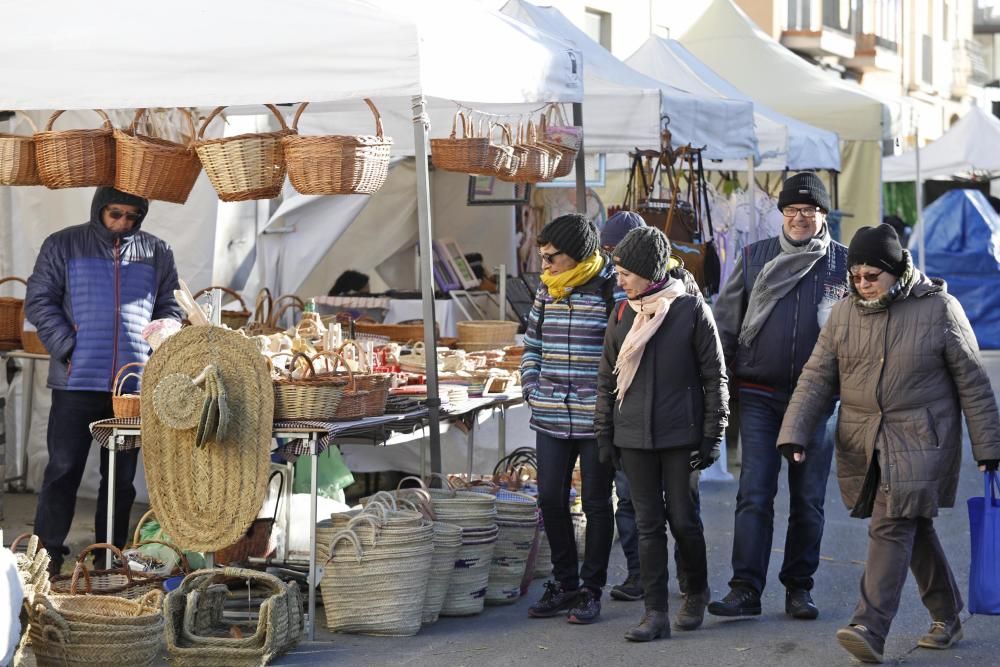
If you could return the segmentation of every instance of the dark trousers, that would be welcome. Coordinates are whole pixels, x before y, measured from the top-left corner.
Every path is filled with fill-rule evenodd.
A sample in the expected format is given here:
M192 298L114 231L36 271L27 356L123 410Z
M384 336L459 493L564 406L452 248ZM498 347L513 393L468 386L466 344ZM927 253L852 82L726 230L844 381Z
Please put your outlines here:
M692 592L707 590L707 559L703 527L698 508L691 500L690 452L686 450L640 450L622 448L621 453L622 464L630 481L639 534L641 576L647 609L666 612L667 608L668 578L667 523L677 543L687 574L687 584Z
M538 469L538 500L552 552L553 576L567 590L577 589L581 584L599 593L606 583L608 566L614 531L611 492L614 469L599 462L596 439L560 439L541 433L536 433L536 450ZM569 504L569 497L573 471L579 457L582 479L582 507L587 519L584 561L581 568L578 562L576 543Z
M52 403L48 422L47 445L49 457L38 499L35 518L35 531L54 559L60 560L68 551L64 544L74 517L77 494L93 439L89 429L89 423L113 416L110 392L52 390ZM136 495L133 483L137 467L138 449L117 453L116 471L114 545L123 548L128 537L130 511ZM106 522L108 450L102 447L100 451L100 465L101 479L95 517L95 543L106 542Z
M628 576L639 576L640 570L638 536L638 531L628 478L624 471L617 471L615 477L615 487L618 498L618 503L615 518L622 549L627 561ZM683 564L683 558L675 536L674 549L674 558L680 593L688 593L687 572ZM700 515L700 491L699 487L700 471L695 471L690 474L689 487L692 501Z
M912 571L923 603L930 613L932 620L947 621L957 616L964 606L961 594L935 530L931 518L890 518L886 516L887 503L883 489L879 488L876 494L869 530L869 540L866 564L860 583L861 595L850 624L863 625L883 639L887 636L892 621L897 612L908 569Z
M783 459L776 446L778 433L788 403L743 390L740 394L740 430L742 441L741 471L735 518L732 561L733 573L729 586L749 588L761 594L765 585L774 529L774 503ZM827 437L828 412L822 416L811 442L805 443L807 454L804 463L788 466L789 518L784 547L784 558L779 578L786 588L812 590L813 576L818 566L824 523L824 503L833 450L833 440Z

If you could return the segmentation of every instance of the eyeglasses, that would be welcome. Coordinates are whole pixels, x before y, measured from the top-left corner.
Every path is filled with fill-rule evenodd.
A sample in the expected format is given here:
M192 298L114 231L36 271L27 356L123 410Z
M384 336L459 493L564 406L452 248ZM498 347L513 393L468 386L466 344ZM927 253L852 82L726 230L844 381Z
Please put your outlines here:
M865 273L859 274L849 273L851 280L855 285L859 284L863 280L870 284L875 283L884 271L879 271L874 273Z
M545 253L539 252L539 255L543 263L548 264L552 264L554 259L559 256L565 254L562 250L551 253Z
M134 223L139 221L142 217L140 213L127 213L118 209L107 209L107 213L110 218L117 221L124 217L130 222Z
M818 209L815 207L804 207L800 208L792 206L787 206L782 209L782 214L786 217L792 218L799 214L806 218L815 218Z

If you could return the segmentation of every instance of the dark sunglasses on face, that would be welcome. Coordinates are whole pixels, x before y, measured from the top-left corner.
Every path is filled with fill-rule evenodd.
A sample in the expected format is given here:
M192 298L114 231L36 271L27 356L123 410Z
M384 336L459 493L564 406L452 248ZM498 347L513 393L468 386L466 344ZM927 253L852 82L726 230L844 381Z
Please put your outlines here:
M130 222L134 223L139 221L142 216L138 213L129 213L116 209L107 209L107 213L112 220L120 220L123 216Z
M849 274L852 281L855 285L859 284L863 280L868 283L871 284L875 283L884 271L879 271L874 273L865 273L857 274L851 273Z
M548 264L552 264L554 259L559 256L565 254L562 250L551 253L545 253L539 252L539 255L544 263Z

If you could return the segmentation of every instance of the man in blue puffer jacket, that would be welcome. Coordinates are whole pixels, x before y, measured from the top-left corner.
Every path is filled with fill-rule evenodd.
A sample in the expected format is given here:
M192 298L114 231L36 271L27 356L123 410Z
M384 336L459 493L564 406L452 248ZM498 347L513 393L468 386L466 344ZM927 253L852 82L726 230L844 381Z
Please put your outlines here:
M47 384L53 393L47 433L48 460L36 510L35 531L51 555L50 572L58 573L68 549L63 545L73 519L76 499L92 440L88 424L112 416L112 386L119 369L131 362L145 362L151 351L140 332L153 319L180 318L181 312L172 292L179 286L172 250L161 240L139 229L149 209L145 199L104 186L95 192L89 222L55 232L44 241L28 284L24 311L51 355ZM130 510L135 497L134 480L139 450L118 453L115 496L116 508L113 544L124 547L127 536ZM101 448L101 480L96 515L96 543L105 542L108 450ZM124 382L123 393L136 392L136 382L132 379Z

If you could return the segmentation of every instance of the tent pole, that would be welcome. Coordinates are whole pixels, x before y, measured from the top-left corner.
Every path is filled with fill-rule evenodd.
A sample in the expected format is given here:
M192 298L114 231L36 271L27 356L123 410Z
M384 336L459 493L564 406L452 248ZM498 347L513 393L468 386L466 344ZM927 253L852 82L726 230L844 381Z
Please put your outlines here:
M920 157L919 130L919 123L915 128L916 149L915 154L916 177L915 188L917 224L919 228L919 268L922 273L926 273L925 225L922 211L923 205L923 199Z
M429 415L430 472L442 473L440 438L439 396L436 358L434 282L433 276L432 222L431 217L427 138L429 123L425 108L426 102L422 95L412 97L412 105L414 129L414 148L416 164L417 202L420 259L420 282L423 306L424 339L426 358L434 361L426 365L427 403Z
M576 157L575 174L576 172L576 202L577 212L586 216L586 186L585 157L583 141L581 137L581 142ZM582 103L572 103L573 119L573 124L578 127L583 127L582 114Z
M756 187L754 157L750 155L747 159L748 166L747 171L748 176L749 210L749 227L752 238L756 238L757 220L756 197Z

